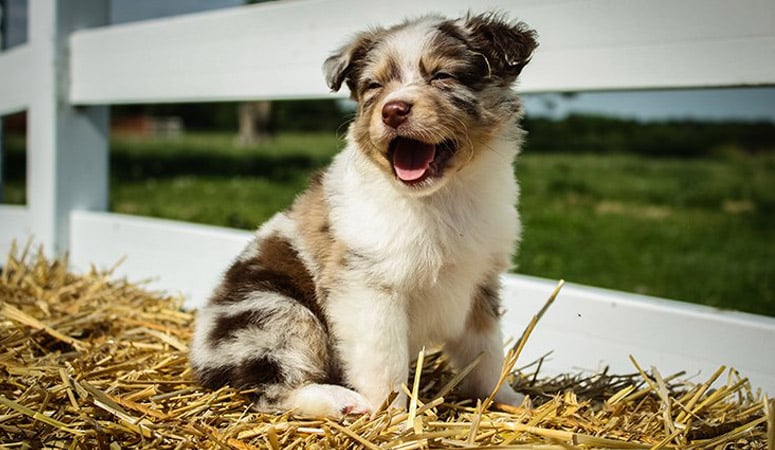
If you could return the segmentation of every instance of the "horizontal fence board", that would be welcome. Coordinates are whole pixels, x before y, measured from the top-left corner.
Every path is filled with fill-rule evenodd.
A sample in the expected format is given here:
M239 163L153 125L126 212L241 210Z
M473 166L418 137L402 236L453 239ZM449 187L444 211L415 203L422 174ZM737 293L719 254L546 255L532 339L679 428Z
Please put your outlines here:
M740 40L723 40L711 42L684 42L650 46L637 49L637 58L632 57L633 49L625 48L556 50L536 57L536 61L540 61L542 70L538 72L525 69L524 86L526 91L565 91L569 92L603 90L614 90L660 88L685 88L771 85L775 84L775 63L767 64L762 61L775 61L775 36ZM720 61L718 54L735 55L735 61ZM576 77L568 75L578 73L578 68L583 68L584 75ZM731 65L719 72L719 64Z
M0 206L0 266L4 263L4 257L8 254L15 240L19 248L24 246L32 236L32 230L29 210L26 206L12 205L4 204Z
M27 109L32 94L31 89L32 61L32 51L29 45L22 45L0 53L0 115L4 115L21 111Z
M191 307L203 304L231 260L236 257L249 240L253 233L218 227L150 218L98 212L76 211L71 214L70 233L70 261L74 268L83 271L94 265L99 269L111 268L121 261L115 272L115 276L126 277L135 282L147 281L146 288L164 290L174 295L183 295L186 299L186 306Z
M568 284L533 333L521 359L526 364L549 352L553 352L543 367L547 374L566 373L576 368L597 370L607 365L616 373L628 373L634 370L627 356L632 353L644 367L655 365L666 375L685 369L690 376L701 372L694 380L703 381L722 364L734 367L771 395L775 395L775 360L769 357L775 337L775 319L628 294ZM115 273L132 281L154 279L148 287L186 295L186 305L191 308L201 306L225 269L251 237L252 233L224 228L104 213L78 212L72 215L71 263L83 271L92 263L101 268L111 267L123 257L127 257ZM555 285L552 281L517 275L506 275L504 279L504 333L508 336L519 336L531 317L538 312Z
M567 283L536 328L523 352L519 366L532 362L551 352L541 367L548 374L568 373L572 368L598 373L608 365L612 373L623 374L637 371L628 356L633 356L642 368L656 367L664 377L682 371L694 382L703 382L722 365L736 369L745 377L749 378L754 388L760 388L771 396L775 394L775 359L770 357L775 339L775 319L733 311L724 311L702 306ZM534 315L538 312L556 286L552 281L524 276L505 276L504 281L504 304L506 312L502 320L506 335L518 337Z
M353 0L311 0L260 5L76 32L72 38L72 101L79 104L265 99L316 98L329 96L320 68L325 58L355 32L376 23L389 24L433 10L454 17L467 11L471 2L457 0L420 2L401 0L394 2L365 2ZM539 31L541 44L519 87L524 92L755 85L775 84L775 3L768 0L744 0L740 2L697 0L674 2L669 0L624 2L613 0L595 0L572 2L558 0L541 2L517 1L490 2L488 6L524 20Z
M455 17L473 7L469 1L451 0L377 2L353 0L308 0L272 3L108 27L77 31L71 38L72 70L71 102L81 104L198 101L256 99L316 98L329 96L320 68L324 59L354 33L374 24L391 24L432 11ZM744 0L733 2L718 0L645 0L624 2L616 0L562 1L512 1L478 3L475 11L495 9L524 20L539 31L541 44L519 87L524 92L756 85L775 85L775 3L769 0Z

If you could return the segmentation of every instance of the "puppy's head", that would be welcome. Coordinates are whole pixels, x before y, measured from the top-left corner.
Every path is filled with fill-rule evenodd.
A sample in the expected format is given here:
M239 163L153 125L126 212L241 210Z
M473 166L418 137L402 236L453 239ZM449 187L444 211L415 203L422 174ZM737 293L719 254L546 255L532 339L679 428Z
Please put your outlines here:
M521 109L518 99L510 88L530 58L536 46L536 33L523 23L513 23L498 15L486 14L451 20L432 15L387 29L379 28L364 32L325 61L324 68L329 86L336 92L345 82L358 106L358 112L349 132L358 147L401 188L419 196L433 192L488 148L487 144L495 136L506 132L515 125Z

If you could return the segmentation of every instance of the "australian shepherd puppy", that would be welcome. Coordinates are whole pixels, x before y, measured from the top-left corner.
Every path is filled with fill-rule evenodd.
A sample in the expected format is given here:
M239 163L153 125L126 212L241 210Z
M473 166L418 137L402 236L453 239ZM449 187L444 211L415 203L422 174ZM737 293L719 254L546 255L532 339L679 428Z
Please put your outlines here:
M458 388L464 395L487 397L496 385L504 361L500 326L499 275L508 268L521 229L516 208L518 190L512 166L523 136L517 124L522 114L521 103L511 88L536 46L536 34L523 23L511 22L499 15L486 14L450 20L435 15L363 32L325 61L324 70L329 86L336 92L345 82L357 104L357 115L349 128L346 146L289 209L276 215L259 229L253 241L233 263L199 315L190 355L193 369L203 386L255 387L258 409L269 412L293 410L302 415L336 416L375 412L407 380L410 361L423 346L442 345L452 364L461 368L483 353L483 358ZM522 398L505 385L495 394L496 401L515 404ZM400 393L393 404L404 407L406 398Z

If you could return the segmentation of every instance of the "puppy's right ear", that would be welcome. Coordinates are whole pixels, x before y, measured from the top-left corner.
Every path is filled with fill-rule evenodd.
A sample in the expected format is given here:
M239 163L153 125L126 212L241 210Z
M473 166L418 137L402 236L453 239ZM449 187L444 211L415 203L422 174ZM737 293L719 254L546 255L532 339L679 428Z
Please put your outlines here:
M381 31L380 29L359 33L350 43L344 46L328 58L326 60L323 65L323 69L327 83L333 93L339 91L343 82L346 82L351 92L351 96L355 99L357 81L364 64L364 60L369 51L372 49Z

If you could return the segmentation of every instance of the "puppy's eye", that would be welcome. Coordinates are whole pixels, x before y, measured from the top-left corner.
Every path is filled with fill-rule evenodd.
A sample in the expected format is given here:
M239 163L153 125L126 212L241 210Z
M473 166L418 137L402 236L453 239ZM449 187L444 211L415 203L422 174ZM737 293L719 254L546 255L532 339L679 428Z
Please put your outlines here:
M381 88L382 86L381 84L375 81L370 81L366 83L365 89L368 90L375 90Z
M435 73L434 73L432 77L431 76L431 81L445 81L454 80L455 78L453 75L447 72L440 71Z

